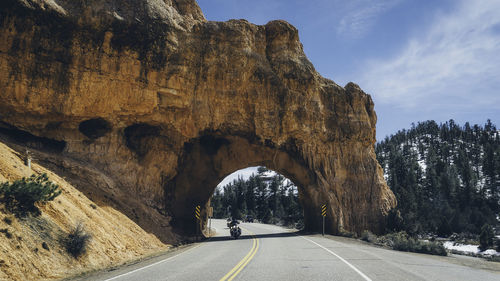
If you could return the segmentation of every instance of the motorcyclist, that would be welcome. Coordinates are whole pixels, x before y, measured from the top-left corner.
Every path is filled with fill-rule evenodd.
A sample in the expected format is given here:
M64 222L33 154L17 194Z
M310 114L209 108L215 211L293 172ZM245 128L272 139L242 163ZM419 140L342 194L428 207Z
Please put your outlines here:
M230 223L229 224L230 228L238 225L239 223L239 221L235 218L233 217Z
M239 222L237 219L233 218L229 224L230 226L230 233L234 238L238 238L241 234L241 230L238 226Z

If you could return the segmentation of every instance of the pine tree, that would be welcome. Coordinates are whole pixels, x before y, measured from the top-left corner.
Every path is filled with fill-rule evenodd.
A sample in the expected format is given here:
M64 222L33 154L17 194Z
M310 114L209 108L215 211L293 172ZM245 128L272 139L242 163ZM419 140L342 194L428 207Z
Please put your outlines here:
M397 208L402 218L403 229L412 234L423 232L437 232L444 235L449 233L450 228L456 232L468 231L478 234L485 223L497 225L496 215L500 210L500 134L490 120L483 127L466 123L462 128L451 119L447 122L439 125L432 120L412 125L409 130L401 130L376 144L377 159L382 166L388 184L398 200Z
M6 204L7 208L20 215L23 215L27 213L32 213L39 214L39 210L34 204L38 202L44 203L53 200L62 193L58 185L50 182L46 173L39 175L33 175L28 178L22 178L21 180L17 180L12 183L7 182L0 184L0 197Z
M493 229L490 225L486 224L481 228L481 231L479 239L480 244L479 248L483 251L487 250L489 248L493 247L494 238L494 234Z

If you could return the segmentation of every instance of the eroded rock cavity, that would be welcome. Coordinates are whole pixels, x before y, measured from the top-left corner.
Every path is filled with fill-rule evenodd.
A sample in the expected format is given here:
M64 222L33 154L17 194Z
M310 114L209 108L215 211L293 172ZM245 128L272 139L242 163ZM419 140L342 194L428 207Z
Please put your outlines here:
M318 230L320 205L328 205L327 231L335 233L342 229L359 232L366 228L379 233L383 228L385 214L396 204L394 196L388 188L374 154L376 116L371 98L352 82L342 87L320 76L305 56L295 28L285 21L272 21L261 27L240 19L223 22L207 22L194 0L133 1L95 0L4 0L0 5L0 133L11 142L34 148L38 158L63 173L79 188L101 205L109 205L124 212L147 230L166 240L176 239L172 233L192 234L194 205L205 206L218 183L228 174L247 166L264 165L292 179L299 187L300 197L305 213L306 228Z

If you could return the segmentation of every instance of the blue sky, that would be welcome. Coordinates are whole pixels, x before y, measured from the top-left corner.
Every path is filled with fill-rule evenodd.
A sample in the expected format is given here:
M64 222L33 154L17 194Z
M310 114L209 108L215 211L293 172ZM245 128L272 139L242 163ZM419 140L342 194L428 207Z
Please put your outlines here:
M440 123L452 119L461 124L465 122L484 124L488 118L500 127L500 0L311 0L307 1L289 0L197 0L207 20L221 21L244 18L255 24L264 24L273 19L284 19L297 27L306 54L319 73L342 86L351 81L360 85L364 91L372 96L378 117L377 132L378 141L402 128L410 128L411 123L433 119Z

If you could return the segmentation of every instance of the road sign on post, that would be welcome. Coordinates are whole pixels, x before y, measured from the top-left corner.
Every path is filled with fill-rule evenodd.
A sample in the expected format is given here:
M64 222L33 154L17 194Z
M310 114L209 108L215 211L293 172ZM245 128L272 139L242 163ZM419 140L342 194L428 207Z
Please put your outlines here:
M197 220L200 220L200 212L201 210L200 205L197 205L195 209L195 216Z
M196 229L196 235L198 236L200 231L200 227L199 225L201 221L201 209L200 205L198 205L195 207Z
M322 234L324 237L325 231L325 225L326 209L326 204L325 204L321 206L321 211L323 225L322 223Z

